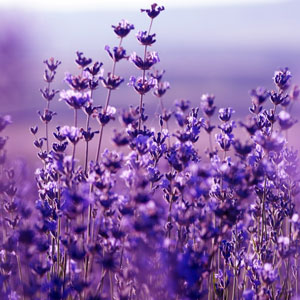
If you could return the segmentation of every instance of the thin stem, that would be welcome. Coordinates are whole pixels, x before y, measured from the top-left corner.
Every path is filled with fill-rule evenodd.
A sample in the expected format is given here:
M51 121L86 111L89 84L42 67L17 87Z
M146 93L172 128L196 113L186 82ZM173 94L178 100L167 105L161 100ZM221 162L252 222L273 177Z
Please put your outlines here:
M99 140L98 145L97 152L95 161L97 162L99 161L99 157L101 149L102 138L104 126L102 123L100 126L100 129ZM107 95L104 108L104 114L105 114L109 105L112 90L108 89ZM112 68L112 76L114 76L116 67L116 61L114 60ZM121 47L122 41L123 39L121 38L119 43L119 47Z
M87 171L88 161L89 145L89 141L86 141L85 157L85 161L84 170L85 175L87 176ZM88 132L89 127L90 115L87 116L86 127L86 131Z
M140 96L139 113L140 114L139 116L138 129L141 130L142 114L143 98L144 94L141 94ZM145 63L147 52L147 45L145 45L144 48L144 61ZM145 80L145 71L147 70L143 70L142 75L142 82L144 86ZM151 18L150 24L148 32L148 35L150 35L151 27L152 29L153 19Z
M113 272L109 271L109 275L110 289L111 300L114 300L114 287L113 282L112 273Z
M46 142L47 154L49 151L49 133L48 126L48 122L47 120L45 124L46 136ZM50 106L50 102L48 99L47 102L46 110L48 113ZM50 90L50 82L48 82L48 86L47 87L49 92ZM52 72L51 70L50 76L52 76Z
M102 125L101 123L99 138L98 146L97 151L96 157L95 161L98 162L99 160L101 146L103 133L104 127L103 123Z

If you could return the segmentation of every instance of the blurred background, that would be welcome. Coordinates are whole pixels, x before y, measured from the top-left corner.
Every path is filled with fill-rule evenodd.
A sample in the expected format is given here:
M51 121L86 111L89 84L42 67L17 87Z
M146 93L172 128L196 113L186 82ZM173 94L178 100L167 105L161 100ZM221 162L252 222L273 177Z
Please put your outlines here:
M156 68L166 70L165 79L170 82L171 87L164 99L166 107L170 107L176 99L189 99L194 106L199 106L202 93L215 93L217 107L232 106L236 111L236 117L242 119L247 114L250 103L249 90L258 86L273 88L272 78L275 70L281 67L289 67L293 76L293 83L300 84L300 20L299 16L300 0L184 0L165 0L157 3L167 8L154 21L152 32L157 34L157 42L152 46L153 50L158 51L161 61ZM124 18L135 25L135 30L124 40L123 45L129 55L134 51L141 55L144 49L136 42L135 33L139 30L148 30L149 18L140 12L140 8L148 8L153 1L143 0L117 0L111 1L97 0L0 0L0 87L1 115L8 114L12 116L13 123L5 133L11 137L8 143L9 156L32 158L36 156L36 150L33 145L33 138L29 131L29 127L37 124L41 125L36 111L44 109L45 103L38 90L46 85L43 81L43 60L52 57L61 60L63 64L59 67L53 87L57 89L66 89L67 85L63 81L65 71L75 73L79 70L74 63L75 52L79 50L95 61L103 61L105 71L110 71L112 63L104 49L105 45L117 46L118 41L111 27ZM141 75L131 63L124 61L117 65L117 73L126 79L120 89L112 94L111 104L119 108L126 107L130 104L138 105L138 95L126 84L130 75ZM51 125L64 125L72 121L73 113L64 103L58 101L58 96L51 102L52 108L58 113ZM159 103L150 93L145 99L147 113L154 115L159 112ZM101 86L95 94L95 103L102 105L105 100L106 91ZM298 122L292 132L293 142L297 143L297 132L300 128ZM300 105L295 105L293 113L297 118ZM149 120L151 125L156 125L157 119ZM82 113L81 120L83 126L84 118Z

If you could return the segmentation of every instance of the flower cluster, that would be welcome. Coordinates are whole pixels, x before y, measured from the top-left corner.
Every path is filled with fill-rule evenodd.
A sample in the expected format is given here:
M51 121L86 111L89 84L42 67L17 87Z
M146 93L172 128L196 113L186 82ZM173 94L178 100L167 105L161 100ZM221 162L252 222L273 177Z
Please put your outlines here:
M35 126L30 129L41 163L35 174L37 189L29 198L24 184L6 161L6 137L0 137L0 198L1 202L0 265L0 299L55 299L110 300L170 299L174 300L223 299L296 299L299 295L298 285L299 277L300 221L297 203L300 191L300 184L298 151L291 146L288 137L289 130L296 124L291 107L299 99L299 88L291 85L291 73L287 68L274 72L275 91L259 87L250 91L250 114L244 122L233 121L234 111L232 107L218 108L213 94L204 94L199 100L199 107L192 107L188 99L177 99L173 107L167 109L162 101L171 85L163 79L165 72L153 69L159 59L157 53L146 51L154 43L156 35L150 33L152 22L165 9L154 4L145 10L151 21L149 31L138 31L137 38L144 48L144 58L134 53L129 58L142 73L140 77L130 76L129 83L139 95L140 104L120 110L111 105L113 91L125 80L115 73L117 62L128 58L121 43L134 27L124 20L112 28L120 41L117 47L105 49L112 61L112 71L105 76L100 62L94 62L80 51L76 53L75 63L79 68L79 74L66 74L65 81L70 89L59 91L60 99L70 107L74 114L74 124L61 124L50 136L48 124L56 113L50 110L50 103L58 92L51 88L60 62L52 58L46 61L45 80L48 86L41 91L47 107L40 114L44 131ZM156 128L150 127L144 103L145 97L151 90L161 106ZM11 123L10 116L0 117L0 132ZM102 99L93 92L99 88L105 89L107 96ZM205 142L201 138L201 131L208 136L208 150L201 149ZM93 138L98 138L97 148L93 148ZM87 120L81 124L83 115ZM107 146L111 140L113 147Z

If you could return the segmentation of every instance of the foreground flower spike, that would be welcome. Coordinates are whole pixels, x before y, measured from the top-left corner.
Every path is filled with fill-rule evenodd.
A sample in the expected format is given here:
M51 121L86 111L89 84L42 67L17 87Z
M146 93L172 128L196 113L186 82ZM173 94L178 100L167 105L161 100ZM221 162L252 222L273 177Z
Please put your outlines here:
M160 61L157 52L153 51L149 52L147 51L147 47L152 45L156 41L154 38L156 34L150 34L154 18L159 15L160 11L164 10L164 7L158 7L156 3L151 5L151 9L141 9L141 12L146 12L151 19L148 31L139 31L137 34L137 38L140 43L144 46L144 57L142 58L135 53L134 51L130 57L131 62L133 62L138 69L142 70L142 81L136 79L136 81L140 87L145 84L146 76L146 70L149 70L152 66ZM147 91L147 90L150 85L147 82L147 87L139 89L138 93L140 94L139 112L140 114L139 122L138 126L138 130L140 130L142 125L143 120L146 120L143 113L144 109L143 97L146 92L143 92L143 90ZM135 86L133 82L131 85ZM132 82L132 78L129 80Z
M104 78L101 74L100 78L104 87L107 88L107 95L103 111L103 116L105 116L110 104L111 92L119 87L124 80L122 77L115 75L116 63L123 59L128 59L128 56L126 56L126 50L121 46L122 44L123 38L127 36L134 27L133 25L128 23L126 20L123 20L116 26L113 25L114 31L120 40L118 47L114 47L112 52L107 44L105 47L105 49L113 61L112 72L108 72L107 78ZM95 161L97 162L99 161L103 134L104 130L104 126L107 124L110 119L106 122L100 121L100 131L98 144Z

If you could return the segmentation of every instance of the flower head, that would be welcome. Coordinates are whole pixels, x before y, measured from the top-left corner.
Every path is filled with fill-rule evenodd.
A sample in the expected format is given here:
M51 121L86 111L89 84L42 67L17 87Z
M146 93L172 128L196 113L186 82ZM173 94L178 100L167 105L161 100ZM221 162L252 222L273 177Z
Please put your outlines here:
M84 107L87 104L92 102L92 100L90 97L90 93L88 92L83 93L72 90L66 90L68 91L63 90L60 94L60 101L63 100L71 107L75 109L79 109Z
M111 53L110 48L107 44L105 47L105 51L106 50L113 61L116 62L120 61L122 59L128 59L128 56L126 56L126 50L122 47L114 47L112 52Z
M161 98L166 92L170 87L170 86L169 82L165 81L163 82L158 82L153 92L153 95L159 98Z
M136 77L131 76L128 84L129 86L133 86L136 91L140 94L145 94L151 90L151 88L155 87L155 86L157 83L158 82L154 79L153 78L147 79L147 77L143 78L143 77L134 78Z
M119 22L117 26L112 25L112 28L114 28L114 31L118 37L122 38L126 37L129 33L130 31L134 29L134 25L130 24L129 24L127 20L122 19L121 22Z
M274 73L274 77L273 78L274 82L280 90L285 90L289 87L290 83L289 83L291 76L292 78L291 72L287 69L289 68L285 68L279 70Z
M113 90L118 88L119 86L124 80L122 77L115 75L109 72L107 76L107 78L101 77L102 83L105 88Z
M88 66L92 61L92 59L90 58L85 58L87 57L83 56L83 52L76 51L78 52L76 52L77 58L76 57L75 61L78 65L79 67L84 68Z
M216 107L214 104L215 96L212 94L203 94L201 98L201 108L203 112L207 117L211 117L214 114Z
M219 111L219 116L220 120L224 122L228 122L231 118L232 115L235 111L230 107L226 108L220 108Z
M163 11L165 9L164 6L159 6L155 3L153 4L152 4L150 9L141 9L141 12L146 12L148 16L152 19L153 19L159 15L161 11Z
M148 51L146 54L145 60L144 60L134 52L132 54L129 59L130 59L130 61L134 63L137 68L143 70L149 70L152 66L160 61L159 57L157 52L153 51Z
M155 34L151 34L153 35L147 34L147 31L139 31L136 35L137 38L140 43L145 46L150 46L154 43L157 41L153 38L157 35Z

